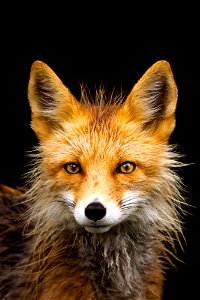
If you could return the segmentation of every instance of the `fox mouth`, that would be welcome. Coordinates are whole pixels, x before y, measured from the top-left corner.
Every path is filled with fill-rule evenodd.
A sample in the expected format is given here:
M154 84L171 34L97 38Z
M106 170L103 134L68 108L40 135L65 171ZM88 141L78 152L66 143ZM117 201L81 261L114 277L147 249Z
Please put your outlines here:
M103 233L109 231L112 226L110 225L93 226L88 225L83 227L85 228L85 230L91 233Z

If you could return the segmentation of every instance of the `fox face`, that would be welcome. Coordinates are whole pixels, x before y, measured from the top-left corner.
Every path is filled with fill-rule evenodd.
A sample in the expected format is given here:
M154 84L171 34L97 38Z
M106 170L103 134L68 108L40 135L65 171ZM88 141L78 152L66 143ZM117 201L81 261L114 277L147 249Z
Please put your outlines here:
M81 228L92 233L103 233L122 224L133 222L153 223L170 228L175 227L176 219L175 199L178 187L178 180L172 168L177 164L176 155L168 144L170 136L175 126L175 113L177 101L177 89L169 63L165 61L159 61L149 68L133 88L127 97L116 103L110 99L101 101L105 94L100 90L98 99L92 104L84 98L79 101L75 98L50 67L40 61L35 61L32 66L28 89L28 96L32 112L32 120L31 125L39 140L38 151L33 177L34 181L31 191L35 200L33 212L42 219L50 221L52 227L58 223L71 228Z

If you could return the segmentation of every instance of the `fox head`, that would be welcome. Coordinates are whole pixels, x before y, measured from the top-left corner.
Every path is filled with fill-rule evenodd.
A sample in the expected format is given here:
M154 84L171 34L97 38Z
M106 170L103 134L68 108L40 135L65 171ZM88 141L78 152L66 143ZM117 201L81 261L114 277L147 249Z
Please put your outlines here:
M169 145L169 138L175 126L175 113L177 101L177 89L170 65L167 61L161 60L152 65L137 82L126 98L116 103L110 99L106 101L96 100L92 105L86 98L77 100L50 67L41 61L35 61L32 66L28 88L28 96L32 113L31 125L39 140L39 154L37 158L38 164L32 190L35 197L34 212L44 220L51 220L52 224L61 223L74 228L82 228L91 233L102 233L127 222L136 221L162 223L166 228L174 227L176 219L175 200L177 194L177 177L171 169L176 163L175 157ZM105 96L100 92L99 100Z

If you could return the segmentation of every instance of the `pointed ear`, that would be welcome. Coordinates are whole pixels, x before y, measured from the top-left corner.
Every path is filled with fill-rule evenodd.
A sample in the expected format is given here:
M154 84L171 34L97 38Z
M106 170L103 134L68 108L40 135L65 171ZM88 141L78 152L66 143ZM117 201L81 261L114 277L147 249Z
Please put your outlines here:
M174 80L170 65L167 61L161 60L152 65L135 85L130 93L119 111L119 117L125 118L128 122L129 121L139 122L143 129L150 130L155 137L162 141L167 141L169 138L175 126L175 114L177 99L178 94L176 84Z
M51 131L56 127L59 126L59 122L63 119L70 121L75 118L76 113L79 111L79 103L62 82L49 66L42 62L37 60L32 64L28 86L28 97L31 108L32 114L32 119L31 126L37 135L39 139L46 138Z

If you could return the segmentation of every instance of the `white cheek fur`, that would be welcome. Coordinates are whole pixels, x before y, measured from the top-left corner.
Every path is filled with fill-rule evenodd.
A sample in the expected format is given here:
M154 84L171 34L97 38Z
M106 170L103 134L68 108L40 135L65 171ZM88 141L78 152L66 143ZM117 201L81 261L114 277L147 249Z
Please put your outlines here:
M73 193L67 192L63 192L62 195L64 201L65 201L69 208L73 209L74 207L74 198L72 194Z
M126 192L124 196L121 207L122 214L124 219L128 217L128 218L137 217L143 218L143 220L154 222L159 220L160 222L160 217L158 212L156 208L155 207L151 205L151 203L150 198L149 200L147 196L145 196L138 192ZM139 209L139 214L138 211L138 207Z
M136 207L139 202L140 204L143 200L143 197L138 192L134 191L129 191L125 193L123 198L122 201L121 207L125 209L129 209L130 207L130 209Z

